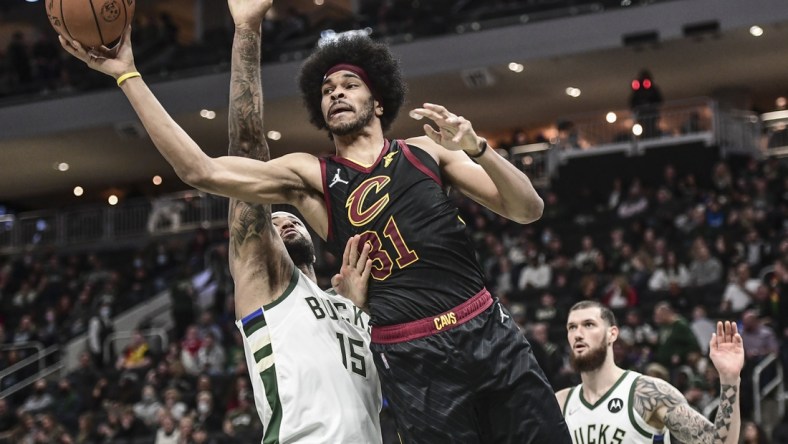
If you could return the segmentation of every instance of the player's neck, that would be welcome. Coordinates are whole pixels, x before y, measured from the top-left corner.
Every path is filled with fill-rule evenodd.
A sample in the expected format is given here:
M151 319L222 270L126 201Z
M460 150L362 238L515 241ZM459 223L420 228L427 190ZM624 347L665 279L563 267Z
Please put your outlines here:
M316 275L314 269L313 265L309 264L309 265L305 264L303 265L298 265L297 268L306 276L315 283L317 283Z
M616 383L625 371L615 364L610 354L604 364L598 369L593 371L581 373L581 377L584 395L587 401L599 399L602 396Z
M337 154L340 157L348 159L360 165L366 166L370 166L375 163L379 156L385 140L382 131L371 128L367 128L362 132L357 134L345 136L334 136L334 140Z

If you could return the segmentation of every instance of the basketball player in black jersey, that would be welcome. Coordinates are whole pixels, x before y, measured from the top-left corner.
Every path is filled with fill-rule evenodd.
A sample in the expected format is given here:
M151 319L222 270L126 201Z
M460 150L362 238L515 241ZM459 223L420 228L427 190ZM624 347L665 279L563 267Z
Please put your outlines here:
M292 153L267 162L238 157L209 158L166 112L135 70L128 31L116 54L100 49L87 52L75 42L60 41L66 50L92 67L116 78L157 147L183 181L201 190L251 203L288 203L294 205L334 253L340 255L348 239L358 233L370 247L373 270L369 286L369 309L374 324L372 348L385 393L395 413L402 441L410 443L483 443L492 442L569 444L571 440L556 400L527 343L502 305L484 288L483 277L463 221L443 189L450 185L502 216L524 224L540 218L544 204L527 177L488 146L486 141L475 133L470 122L439 105L427 104L410 112L412 116L431 119L438 129L425 125L426 136L394 141L384 137L403 103L405 89L399 67L388 48L364 37L342 38L321 47L304 63L299 81L312 124L329 132L337 154L321 160L308 153ZM269 7L270 2L250 2L251 7ZM247 69L261 69L249 59Z

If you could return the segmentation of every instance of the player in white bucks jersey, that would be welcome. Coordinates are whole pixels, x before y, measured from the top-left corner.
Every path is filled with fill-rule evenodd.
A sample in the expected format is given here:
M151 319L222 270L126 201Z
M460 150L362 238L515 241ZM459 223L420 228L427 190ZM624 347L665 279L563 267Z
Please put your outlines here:
M305 443L381 443L379 415L381 405L380 383L369 350L368 317L349 300L323 291L317 285L313 265L315 258L313 241L301 220L289 213L279 212L272 214L270 205L252 204L231 198L229 217L230 243L230 269L234 279L236 323L241 332L257 410L264 427L262 442L266 444ZM271 5L271 1L227 0L236 26L232 52L229 120L230 155L269 161L270 155L264 134L262 92L260 80L260 30L263 17ZM368 247L358 251L359 237L354 237L348 244L341 271L331 282L342 294L358 298L365 295L371 267Z
M734 322L718 322L717 331L710 340L710 357L720 376L720 404L714 424L691 408L682 394L666 381L622 369L613 362L613 347L619 332L614 315L606 306L594 301L581 301L570 309L567 324L567 334L571 350L572 366L581 374L581 385L556 392L556 397L561 407L574 444L629 444L679 441L683 443L707 443L734 444L738 442L740 428L739 393L740 374L744 363L743 343Z
M265 436L264 443L370 443L381 442L379 419L381 396L377 371L369 350L370 335L367 315L346 298L322 290L315 284L311 261L306 264L296 263L287 286L279 296L236 322L241 331L257 409L264 426ZM288 213L278 212L273 214L273 223L283 238L292 258L305 257L313 251L306 230L298 218ZM365 268L367 257L361 255L356 261L361 271ZM349 247L357 251L359 238L355 237ZM305 248L304 253L296 253L295 248Z

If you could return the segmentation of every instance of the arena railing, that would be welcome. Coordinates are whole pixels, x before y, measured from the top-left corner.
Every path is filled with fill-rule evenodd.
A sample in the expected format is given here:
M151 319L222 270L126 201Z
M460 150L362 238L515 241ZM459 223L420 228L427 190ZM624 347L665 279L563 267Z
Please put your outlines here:
M31 356L4 370L0 379L6 378L12 374L23 372L25 368L35 363L39 363L39 369L33 374L12 385L6 389L0 392L0 399L4 399L29 386L39 379L47 377L61 370L65 366L60 358L60 349L57 345L53 345ZM54 356L52 364L42 368L42 364L46 362L49 356Z
M783 110L761 114L760 119L764 128L764 133L761 145L767 156L772 156L783 157L788 155L788 110Z
M778 409L777 416L778 420L784 417L785 409L785 391L783 374L783 370L778 355L773 353L764 358L753 370L752 379L753 395L753 418L756 423L760 424L763 420L762 401L774 391ZM762 376L766 370L773 367L775 376L761 386L761 380Z
M141 199L129 200L116 206L98 205L55 211L44 211L1 216L0 221L0 254L8 254L40 248L58 248L82 245L96 245L163 235L169 235L201 228L208 229L227 225L228 199L194 191L186 191L151 200Z
M32 341L30 342L26 342L0 345L0 352L5 352L13 350L22 350L31 349L36 350L35 354L25 358L14 364L0 371L0 383L3 378L11 374L17 370L26 367L32 363L38 362L40 372L44 369L45 361L36 358L43 352L44 348L43 343L36 341Z
M122 351L122 346L130 342L129 340L134 336L134 331L119 331L111 334L106 338L103 344L104 358L104 364L108 366L115 365L107 360L114 355L109 351L114 344L116 352ZM153 349L154 352L165 353L169 343L167 332L164 328L149 328L138 332L145 338L158 338L159 342L158 347Z

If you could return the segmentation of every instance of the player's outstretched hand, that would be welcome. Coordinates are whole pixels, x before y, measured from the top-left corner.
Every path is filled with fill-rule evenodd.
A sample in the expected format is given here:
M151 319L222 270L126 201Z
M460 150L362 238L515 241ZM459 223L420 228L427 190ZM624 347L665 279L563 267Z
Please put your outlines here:
M255 29L259 28L265 15L272 6L273 0L228 0L228 5L236 27L249 27Z
M735 322L726 321L717 323L717 332L713 334L710 342L709 355L720 376L721 383L731 383L737 381L744 365L745 358L742 338L738 331L737 326Z
M369 257L369 253L371 248L369 242L364 242L363 247L359 251L359 244L361 240L361 235L355 235L349 239L344 250L340 272L332 277L332 286L337 293L349 299L358 307L366 312L368 309L367 287L372 265L372 261Z
M422 108L416 108L410 111L409 115L413 118L419 120L424 117L431 119L438 127L437 131L429 124L424 124L424 130L427 136L435 142L450 150L456 151L463 150L471 154L476 154L479 150L481 138L478 137L473 129L471 122L461 116L455 115L441 105L425 103Z
M119 77L124 74L137 71L135 66L131 42L131 28L129 25L125 30L120 42L115 48L110 49L105 46L89 49L84 48L77 40L68 41L62 36L58 36L61 46L71 55L84 62L91 68L117 79Z

